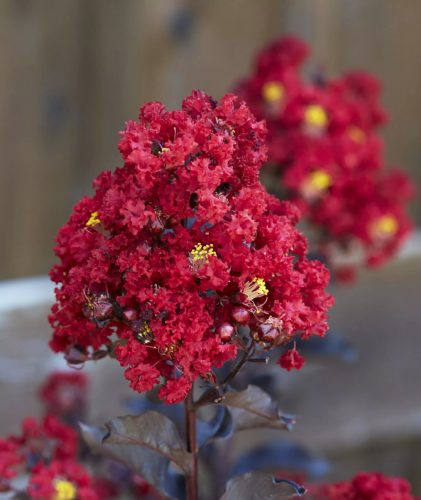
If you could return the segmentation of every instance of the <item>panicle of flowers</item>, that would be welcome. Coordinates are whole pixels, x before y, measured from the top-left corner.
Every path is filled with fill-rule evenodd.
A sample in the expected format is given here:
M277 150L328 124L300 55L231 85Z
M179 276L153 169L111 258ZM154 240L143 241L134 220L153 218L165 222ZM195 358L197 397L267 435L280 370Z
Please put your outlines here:
M411 231L412 225L407 213L406 205L413 193L413 186L405 173L397 169L387 169L384 164L383 143L378 133L378 128L386 122L387 116L380 104L381 86L375 78L366 72L354 71L339 78L329 80L318 74L312 82L304 81L300 74L300 67L309 53L308 45L294 37L284 37L273 42L257 54L254 67L249 77L240 82L236 90L246 101L257 117L268 121L269 171L280 179L281 185L277 192L295 201L303 213L305 222L310 225L312 250L323 255L339 277L362 263L372 266L381 264L395 253Z
M86 411L87 399L88 379L86 375L79 371L71 370L73 371L59 371L53 372L46 378L39 391L39 396L41 401L44 405L46 414L53 415L71 424L75 424L82 419Z
M104 172L94 182L95 195L83 199L76 205L70 218L58 234L56 252L61 262L51 270L51 277L58 285L50 319L54 332L50 345L56 351L64 351L69 359L96 359L98 353L107 352L126 368L125 375L134 391L143 392L161 384L159 396L168 403L183 401L197 377L215 382L214 370L235 357L238 350L248 347L238 331L249 331L248 341L263 350L288 343L295 336L324 335L327 328L326 313L333 300L325 291L330 276L321 263L306 259L306 242L296 228L299 213L294 206L270 196L259 182L259 171L266 158L266 126L254 118L246 105L233 95L227 95L217 102L200 90L185 99L181 110L167 111L161 103L153 102L142 107L138 121L127 121L119 146L125 164L113 172Z
M309 488L309 497L314 500L342 500L346 499L353 500L361 499L370 500L414 500L417 498L411 492L411 486L407 480L399 477L389 477L379 473L369 473L363 472L357 474L352 480L331 484L326 484Z
M99 500L88 472L77 462L78 444L77 432L70 427L60 422L56 417L48 415L40 422L30 416L23 421L21 434L0 439L0 492L13 492L17 494L25 494L30 498L49 500Z

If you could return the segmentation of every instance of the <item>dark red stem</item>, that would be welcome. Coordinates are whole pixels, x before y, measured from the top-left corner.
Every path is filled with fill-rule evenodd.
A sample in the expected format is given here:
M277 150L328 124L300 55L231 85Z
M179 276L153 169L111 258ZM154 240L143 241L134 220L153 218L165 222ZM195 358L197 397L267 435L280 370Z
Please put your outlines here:
M185 413L186 431L187 449L192 455L192 463L191 474L186 478L187 492L187 500L198 500L198 462L196 438L196 416L193 398L193 388L189 394L185 402Z

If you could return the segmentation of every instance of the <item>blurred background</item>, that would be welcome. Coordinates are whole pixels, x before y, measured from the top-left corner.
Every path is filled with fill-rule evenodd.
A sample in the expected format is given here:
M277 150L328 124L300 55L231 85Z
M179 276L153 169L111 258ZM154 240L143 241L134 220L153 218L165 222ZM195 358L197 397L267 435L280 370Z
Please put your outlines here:
M74 203L90 190L90 182L99 171L120 165L117 148L118 134L127 119L135 118L140 104L157 99L174 109L193 88L200 88L218 98L249 70L255 52L274 37L288 32L300 36L312 45L312 68L321 67L331 76L352 68L369 70L384 82L384 104L392 119L384 131L388 162L406 169L419 186L421 178L421 61L418 48L421 44L421 2L417 0L384 1L380 0L125 0L4 0L0 1L0 168L1 240L0 279L45 275L54 261L52 250L55 233L67 218ZM358 363L350 365L339 362L327 364L322 359L285 381L284 409L304 415L292 437L310 446L313 451L331 458L337 465L330 477L348 477L358 470L379 470L409 477L420 490L421 440L421 398L418 385L421 373L421 321L419 317L421 290L421 245L415 236L398 260L381 271L365 272L356 286L335 291L336 303L331 324L354 342L360 354ZM15 430L20 417L36 410L33 390L42 374L60 361L48 353L46 342L50 334L45 318L53 291L48 281L41 279L28 282L0 282L0 331L2 343L0 358L0 397L2 402L20 395L21 405L1 405L0 433ZM116 368L103 363L94 368L94 401L103 405L102 393L115 376ZM113 398L107 398L107 405L115 405L126 389L123 380ZM410 208L418 225L421 221L421 197ZM109 410L97 407L96 414L109 416Z

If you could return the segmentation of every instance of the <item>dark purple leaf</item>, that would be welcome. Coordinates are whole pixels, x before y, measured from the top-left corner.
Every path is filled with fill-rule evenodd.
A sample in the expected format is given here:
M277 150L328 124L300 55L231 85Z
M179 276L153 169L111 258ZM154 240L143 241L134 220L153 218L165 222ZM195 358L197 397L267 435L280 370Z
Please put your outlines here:
M269 395L257 386L249 385L246 390L237 392L227 392L222 402L222 404L228 407L233 417L235 430L243 430L264 427L290 430L293 426L295 422L293 417L282 414L277 404L273 401Z
M159 400L155 400L148 396L143 395L129 399L126 406L131 415L139 415L149 411L155 411L164 415L174 422L177 428L180 433L184 432L185 419L184 406L183 404L174 404L168 405Z
M300 497L306 493L305 488L292 481L279 479L276 479L269 474L257 472L248 472L229 481L224 494L220 500L277 500Z
M202 447L210 441L217 438L226 439L232 435L234 425L231 413L223 406L216 406L216 412L212 419L208 421L197 419L196 423L197 443L199 447Z
M190 473L191 456L187 451L174 423L166 417L154 411L150 411L138 416L128 416L118 417L106 423L103 428L81 425L82 434L85 440L94 452L122 462L138 473L161 493L170 498L174 484L178 479L168 471L171 462L175 464L186 474Z

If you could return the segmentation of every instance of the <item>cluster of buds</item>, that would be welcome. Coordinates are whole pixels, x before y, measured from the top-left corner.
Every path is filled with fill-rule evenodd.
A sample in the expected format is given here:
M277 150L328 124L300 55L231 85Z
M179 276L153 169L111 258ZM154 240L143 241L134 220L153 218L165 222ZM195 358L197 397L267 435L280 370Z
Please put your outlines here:
M384 164L383 144L377 130L386 120L386 115L379 102L381 88L379 82L368 73L355 71L330 81L319 74L312 82L303 81L299 71L309 52L307 44L293 37L277 39L258 54L252 74L238 85L237 92L248 104L257 117L267 120L269 149L268 175L270 180L275 175L280 181L280 187L276 189L280 196L292 199L299 206L310 229L312 250L322 255L339 277L350 276L359 264L379 265L396 252L410 232L412 226L406 211L406 205L413 192L413 188L406 174L398 169L387 169Z
M325 290L330 276L321 263L306 259L306 241L294 226L298 223L297 208L270 195L259 182L259 171L266 159L266 131L264 123L256 121L246 105L232 95L225 96L219 103L198 90L184 100L182 110L169 112L159 103L150 103L142 107L138 122L128 122L120 143L124 166L112 172L104 172L94 182L95 193L77 204L68 223L60 230L56 252L61 262L52 269L51 277L59 284L50 320L55 332L50 346L56 351L79 354L83 360L96 358L107 351L126 368L125 375L133 389L140 392L147 391L160 384L159 396L170 404L185 399L196 379L216 380L214 369L233 359L250 344L266 349L288 342L296 336L324 335L327 328L327 311L333 301ZM245 331L249 342L243 341Z

